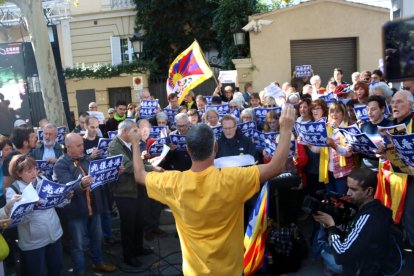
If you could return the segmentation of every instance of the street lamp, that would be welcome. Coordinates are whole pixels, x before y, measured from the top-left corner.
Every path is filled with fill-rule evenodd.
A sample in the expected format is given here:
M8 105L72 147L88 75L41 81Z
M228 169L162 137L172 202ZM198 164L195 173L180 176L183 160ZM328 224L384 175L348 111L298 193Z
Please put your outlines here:
M236 45L238 58L242 58L242 48L245 44L245 31L243 30L239 27L237 27L233 32L233 38L235 47Z
M144 39L142 35L137 31L135 29L135 31L132 37L129 38L129 39L132 44L133 49L135 57L138 59L140 55L141 55L143 51L143 47Z

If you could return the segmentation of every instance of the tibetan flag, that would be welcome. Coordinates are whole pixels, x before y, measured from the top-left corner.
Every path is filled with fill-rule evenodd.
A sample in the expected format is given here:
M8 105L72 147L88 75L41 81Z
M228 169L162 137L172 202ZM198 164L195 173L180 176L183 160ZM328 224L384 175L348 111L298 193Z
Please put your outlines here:
M404 209L404 205L406 193L408 174L397 173L393 172L389 161L388 161L379 164L378 183L376 191L375 198L381 201L383 205L391 209L394 222L398 225L401 220Z
M249 223L247 227L244 239L244 245L245 249L244 258L244 275L252 275L261 268L264 260L265 247L266 243L267 218L268 198L268 184L267 181L264 185L252 211L249 218Z
M181 103L188 92L206 80L213 76L213 73L205 61L199 45L197 41L194 41L192 45L175 58L169 69L168 77L166 86L167 94L176 93L179 99L179 103Z

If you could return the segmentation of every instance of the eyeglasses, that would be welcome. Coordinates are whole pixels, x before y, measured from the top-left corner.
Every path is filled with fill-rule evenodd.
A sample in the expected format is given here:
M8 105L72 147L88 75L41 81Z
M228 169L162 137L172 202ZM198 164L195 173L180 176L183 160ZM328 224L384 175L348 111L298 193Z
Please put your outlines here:
M233 129L237 126L233 126L233 127L226 128L222 128L223 130L228 131Z
M133 110L135 108L131 107L129 108L127 109L129 110Z
M276 107L276 105L264 105L265 108L272 108Z
M313 110L311 111L315 111L322 110L322 108L320 107L316 107L311 109Z
M178 129L179 128L184 128L188 127L188 124L184 124L186 125L176 125Z

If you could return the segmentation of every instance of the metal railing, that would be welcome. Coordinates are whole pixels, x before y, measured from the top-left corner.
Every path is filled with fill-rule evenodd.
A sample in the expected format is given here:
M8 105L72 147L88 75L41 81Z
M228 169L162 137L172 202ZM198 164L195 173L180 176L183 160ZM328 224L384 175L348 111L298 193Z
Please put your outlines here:
M114 9L131 8L135 8L135 5L133 0L111 0L111 8Z

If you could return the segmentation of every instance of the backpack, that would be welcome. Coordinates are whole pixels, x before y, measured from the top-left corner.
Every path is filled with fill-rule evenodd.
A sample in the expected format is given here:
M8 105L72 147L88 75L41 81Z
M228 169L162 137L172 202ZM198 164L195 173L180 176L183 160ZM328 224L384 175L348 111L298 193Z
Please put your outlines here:
M399 275L402 269L404 263L403 246L404 242L403 241L403 235L401 231L398 226L392 223L390 226L389 230L387 250L387 254L384 259L381 266L381 272L383 275L390 276Z

